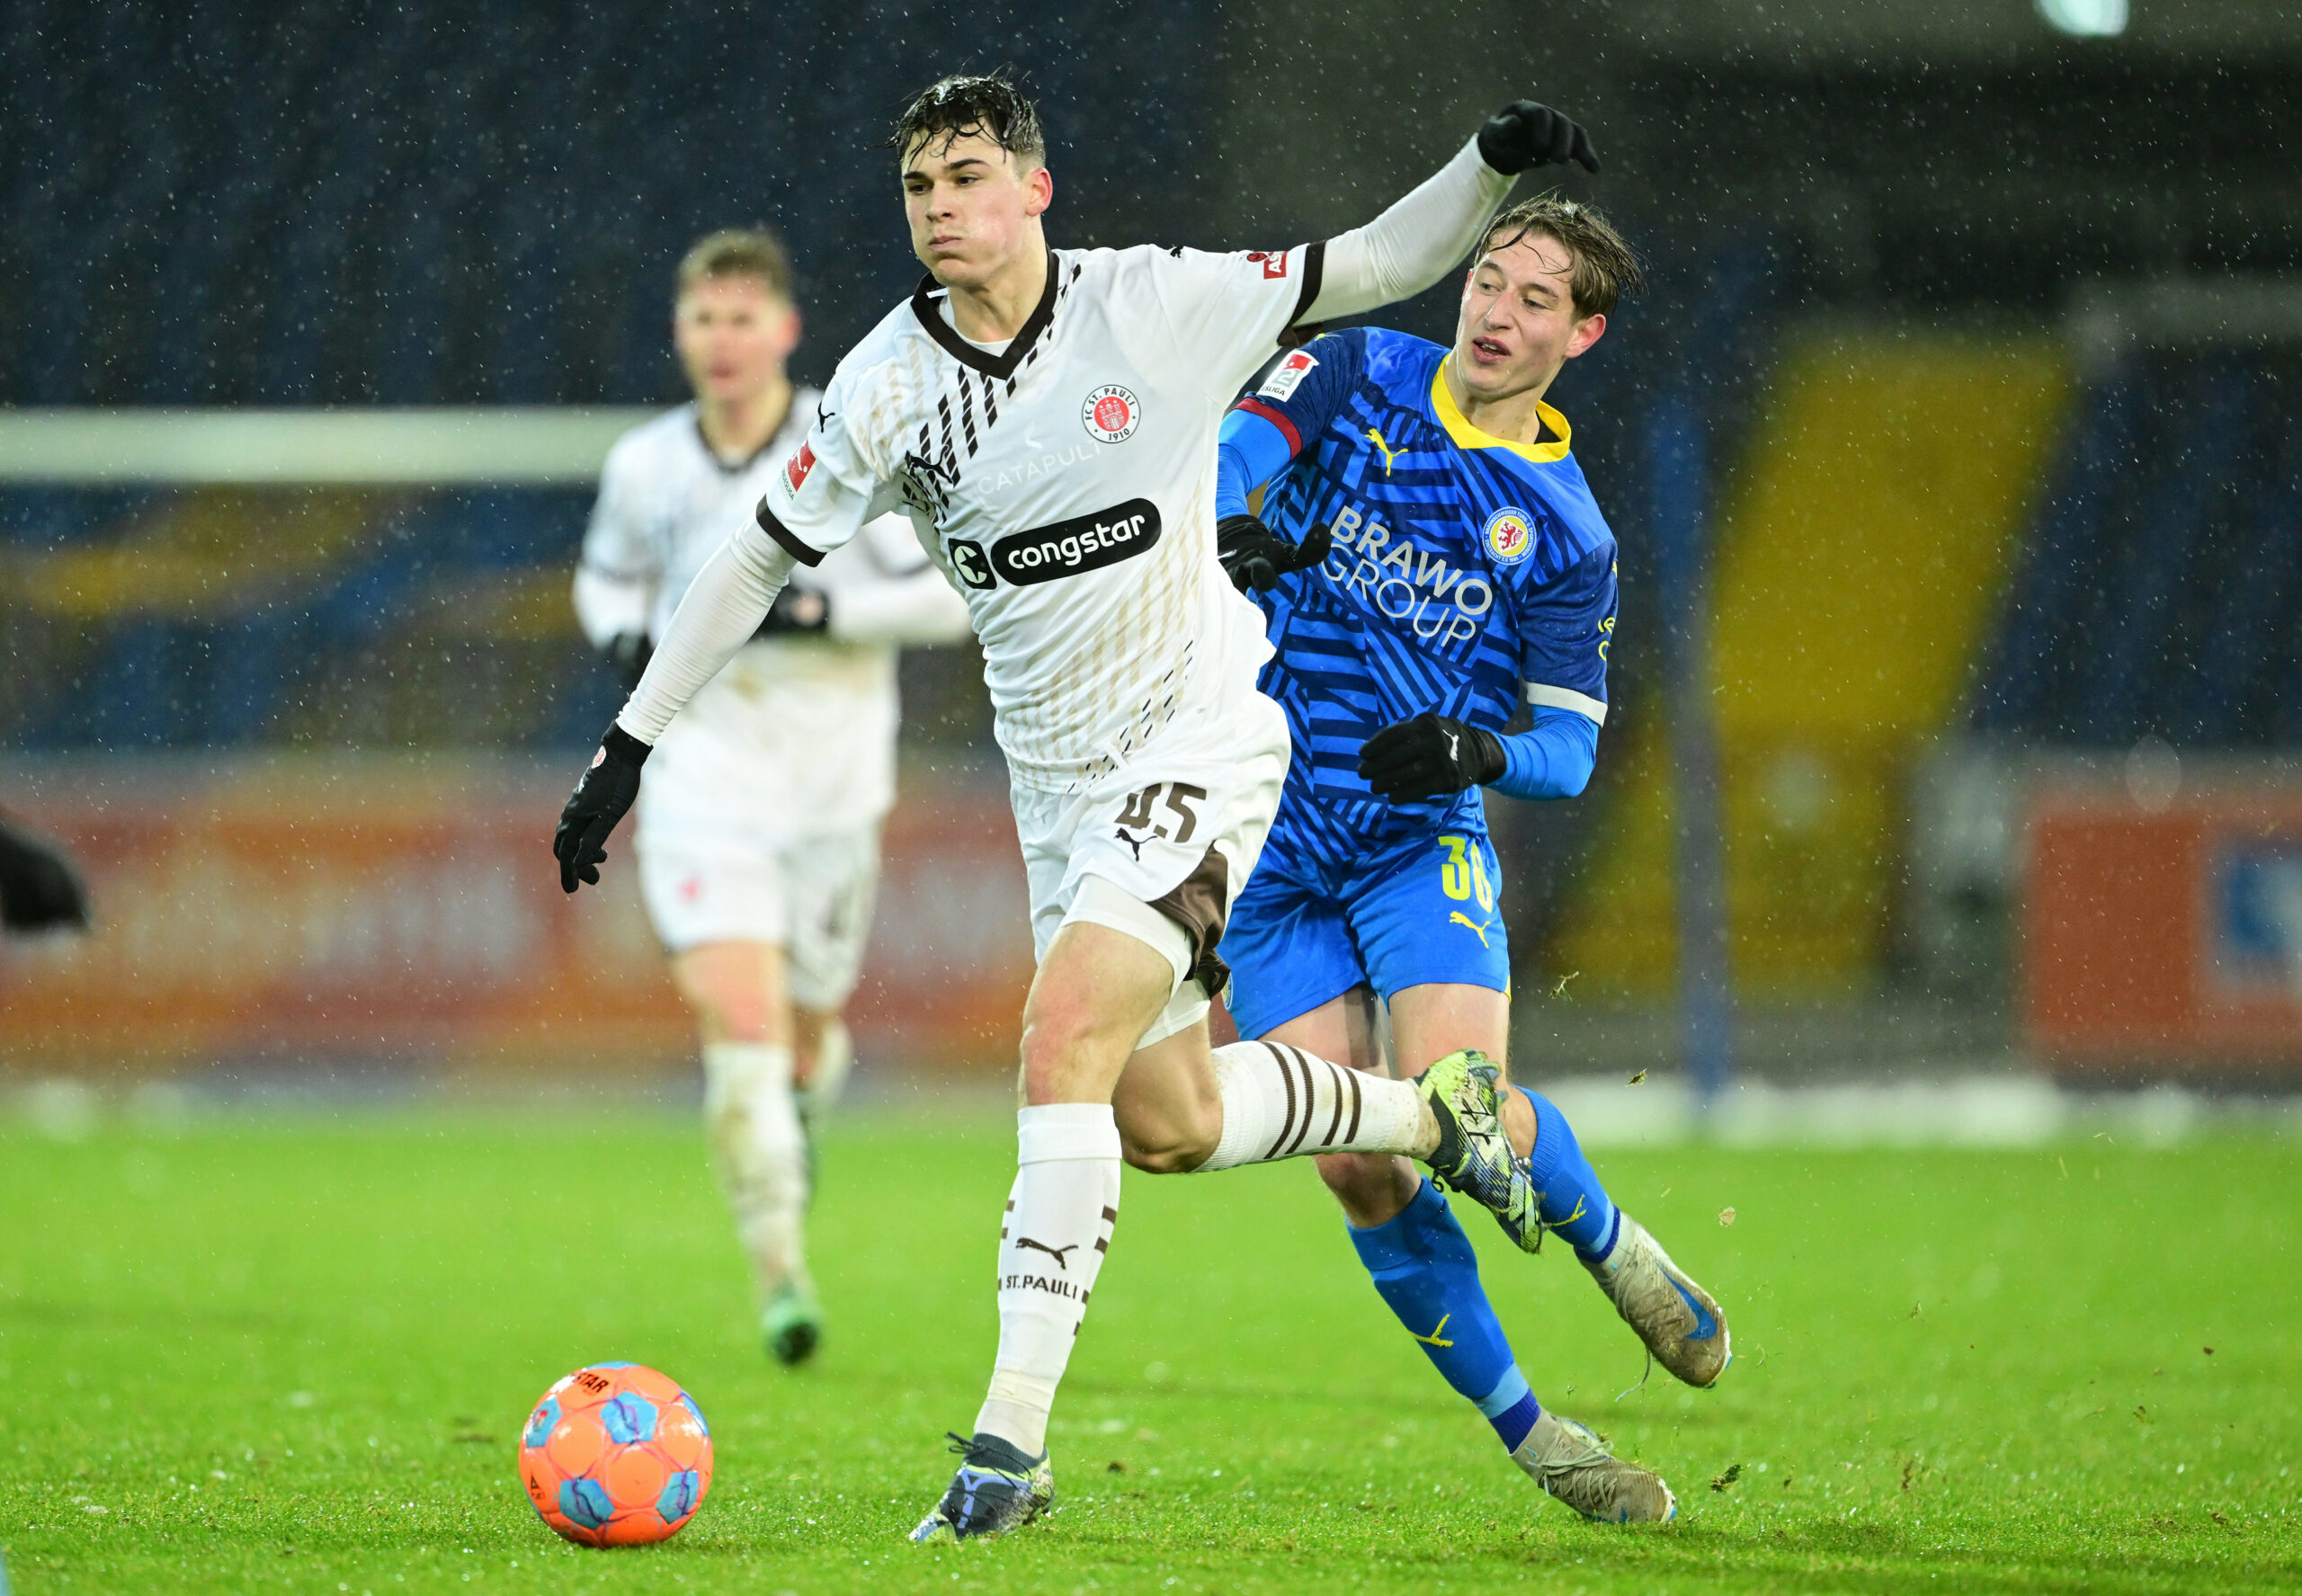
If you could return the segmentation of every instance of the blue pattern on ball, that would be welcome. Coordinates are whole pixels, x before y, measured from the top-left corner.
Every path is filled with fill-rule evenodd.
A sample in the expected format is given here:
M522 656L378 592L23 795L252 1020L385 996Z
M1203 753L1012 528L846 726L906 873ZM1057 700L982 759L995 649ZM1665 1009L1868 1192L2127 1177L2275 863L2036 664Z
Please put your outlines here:
M560 1511L565 1517L583 1528L595 1529L605 1524L613 1514L613 1506L603 1486L587 1478L562 1481L558 1494Z
M596 1369L627 1369L638 1366L628 1360L613 1360L596 1363L588 1367Z
M693 1415L699 1430L707 1440L710 1437L708 1424L697 1405L683 1390L679 1396L680 1403Z
M619 1395L602 1405L600 1411L601 1422L613 1441L625 1445L651 1440L656 1432L659 1416L655 1405L646 1398L634 1393L627 1392Z
M522 1444L531 1448L542 1445L561 1417L560 1404L556 1397L547 1397L533 1412L522 1436Z
M655 1504L656 1511L666 1524L675 1523L693 1512L700 1494L700 1476L696 1471L687 1470L674 1474Z

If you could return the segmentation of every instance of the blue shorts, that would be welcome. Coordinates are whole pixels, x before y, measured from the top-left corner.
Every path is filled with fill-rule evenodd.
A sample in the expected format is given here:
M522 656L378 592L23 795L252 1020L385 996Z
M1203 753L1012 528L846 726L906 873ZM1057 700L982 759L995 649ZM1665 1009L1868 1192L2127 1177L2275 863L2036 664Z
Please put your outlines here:
M1277 834L1267 843L1226 925L1219 949L1233 971L1226 999L1242 1037L1255 1039L1356 987L1370 985L1385 1002L1405 987L1434 983L1467 985L1509 992L1509 956L1499 904L1502 879L1496 857L1483 826L1457 825L1412 835L1343 865L1325 865L1294 856Z

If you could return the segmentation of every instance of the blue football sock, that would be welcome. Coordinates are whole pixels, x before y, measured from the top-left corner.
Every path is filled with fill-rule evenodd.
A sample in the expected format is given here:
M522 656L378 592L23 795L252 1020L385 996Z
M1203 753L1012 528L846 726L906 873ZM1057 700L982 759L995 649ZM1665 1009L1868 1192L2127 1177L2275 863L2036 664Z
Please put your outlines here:
M1478 1407L1508 1449L1516 1449L1541 1412L1513 1357L1479 1279L1473 1247L1438 1189L1426 1179L1415 1197L1399 1215L1381 1226L1348 1232L1379 1292L1451 1386Z
M1539 1210L1544 1225L1568 1242L1586 1262L1602 1262L1611 1253L1619 1232L1619 1215L1584 1156L1562 1112L1545 1097L1521 1087L1537 1117L1537 1137L1529 1159L1529 1179L1539 1197Z

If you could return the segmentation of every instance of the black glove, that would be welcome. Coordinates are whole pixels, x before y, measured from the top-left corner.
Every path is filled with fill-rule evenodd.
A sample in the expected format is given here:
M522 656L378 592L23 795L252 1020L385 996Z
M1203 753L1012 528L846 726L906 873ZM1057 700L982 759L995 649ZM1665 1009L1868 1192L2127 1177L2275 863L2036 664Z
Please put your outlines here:
M0 821L0 923L13 930L37 930L64 924L86 927L89 916L85 889L67 857L54 845Z
M1358 764L1358 775L1387 801L1396 804L1451 794L1495 780L1505 772L1506 759L1500 739L1492 732L1427 712L1380 729L1363 745Z
M652 643L644 630L618 633L606 646L602 653L615 676L628 692L636 687L652 656Z
M1290 544L1275 534L1256 516L1234 513L1218 522L1218 550L1220 564L1236 589L1245 593L1250 587L1263 592L1274 586L1281 575L1314 566L1325 560L1332 545L1331 532L1325 525L1315 528L1300 545Z
M1514 176L1535 165L1565 164L1571 159L1593 174L1600 170L1600 162L1587 131L1561 113L1530 100L1513 101L1484 124L1477 138L1482 159L1495 172Z
M606 858L604 842L638 797L641 769L652 748L611 724L597 753L565 805L553 841L553 851L559 863L563 892L575 894L580 882L596 885L600 878L598 867Z
M828 628L830 607L828 595L788 583L776 596L754 635L760 637L774 635L822 633Z

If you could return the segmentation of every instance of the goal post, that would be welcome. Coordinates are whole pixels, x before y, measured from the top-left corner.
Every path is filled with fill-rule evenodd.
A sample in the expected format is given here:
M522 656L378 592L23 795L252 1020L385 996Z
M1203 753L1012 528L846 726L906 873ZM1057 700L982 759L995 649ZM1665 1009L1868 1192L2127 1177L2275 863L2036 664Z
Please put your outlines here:
M0 410L0 484L55 486L576 486L595 484L606 453L617 437L660 412L645 406L543 407L509 406L352 409L105 409L35 408Z

